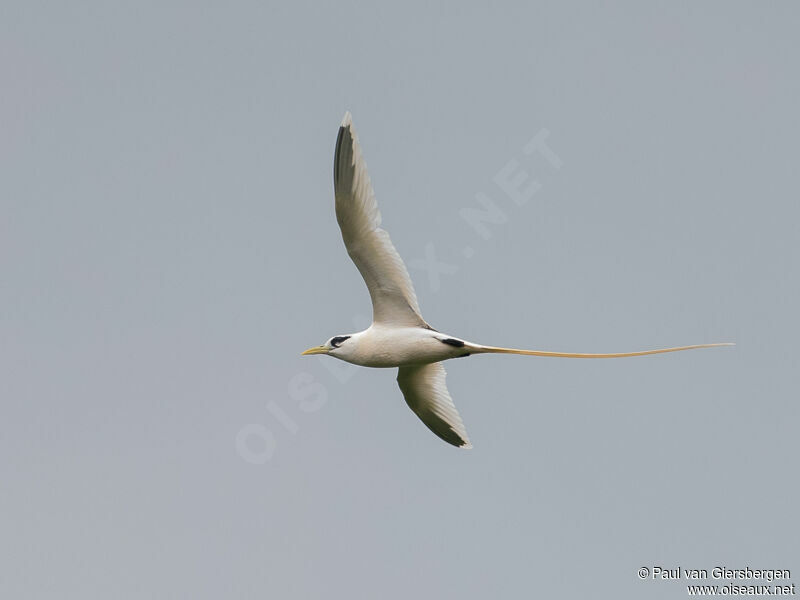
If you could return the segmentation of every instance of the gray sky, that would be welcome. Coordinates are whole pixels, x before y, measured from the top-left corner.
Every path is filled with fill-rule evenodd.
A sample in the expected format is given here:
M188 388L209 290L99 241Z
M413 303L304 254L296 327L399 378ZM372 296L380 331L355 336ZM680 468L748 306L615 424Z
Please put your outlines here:
M797 141L800 136L800 10L796 3L611 4L555 3L488 8L464 3L402 3L395 6L244 3L3 3L0 9L0 422L0 596L10 598L288 598L685 597L684 584L638 579L640 566L788 568L799 574L797 344L799 330ZM391 371L356 369L324 357L300 358L302 349L351 330L371 311L366 289L344 250L333 212L331 167L337 126L345 110L353 113L387 229L410 268L425 319L438 329L482 343L551 350L607 352L716 341L737 341L737 347L608 362L485 356L448 363L448 385L476 448L460 452L434 437L406 407ZM502 169L540 185L521 207L494 181ZM491 199L501 215L481 234L461 217L465 209L480 207L476 193ZM522 147L545 130L561 168ZM441 265L431 274L425 253Z

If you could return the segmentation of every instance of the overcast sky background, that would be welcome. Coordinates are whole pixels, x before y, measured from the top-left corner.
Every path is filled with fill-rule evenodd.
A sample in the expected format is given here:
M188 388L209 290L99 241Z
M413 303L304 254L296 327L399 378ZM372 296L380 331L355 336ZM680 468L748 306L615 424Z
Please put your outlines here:
M683 598L683 584L638 579L639 566L788 568L800 575L798 392L798 140L800 136L800 7L795 3L560 3L484 7L465 3L373 5L347 3L5 3L0 4L0 592L3 598L423 598L552 597ZM371 311L366 288L343 248L334 213L331 171L337 127L346 109L353 113L387 229L410 268L425 319L437 329L482 343L551 350L606 352L732 340L737 347L608 362L485 355L448 363L448 385L475 447L459 452L432 435L406 407L391 370L360 370L326 357L299 357L302 349L359 328ZM539 183L538 193L520 207L493 181L504 166ZM489 196L506 221L487 225L487 240L459 215ZM544 129L561 167L522 148ZM436 278L424 267L426 251L446 267Z

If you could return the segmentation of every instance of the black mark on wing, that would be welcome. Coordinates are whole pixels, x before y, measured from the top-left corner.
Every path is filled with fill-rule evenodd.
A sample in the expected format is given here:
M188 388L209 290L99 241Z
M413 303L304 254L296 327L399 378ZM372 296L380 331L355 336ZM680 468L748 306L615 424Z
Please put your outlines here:
M443 343L456 347L464 347L466 343L462 341L457 339L451 338L446 338L439 340Z

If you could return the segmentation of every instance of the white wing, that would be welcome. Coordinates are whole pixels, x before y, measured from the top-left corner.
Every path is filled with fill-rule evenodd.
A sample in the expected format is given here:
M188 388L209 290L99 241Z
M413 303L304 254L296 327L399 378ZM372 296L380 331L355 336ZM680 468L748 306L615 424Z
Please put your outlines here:
M428 326L422 318L411 280L405 265L394 247L387 232L380 228L381 218L349 111L345 116L339 129L334 160L334 179L336 215L348 253L366 282L373 305L373 321L400 326Z
M445 441L455 446L467 449L472 447L467 435L466 430L446 387L446 372L441 362L415 366L399 367L397 381L408 405L431 431Z

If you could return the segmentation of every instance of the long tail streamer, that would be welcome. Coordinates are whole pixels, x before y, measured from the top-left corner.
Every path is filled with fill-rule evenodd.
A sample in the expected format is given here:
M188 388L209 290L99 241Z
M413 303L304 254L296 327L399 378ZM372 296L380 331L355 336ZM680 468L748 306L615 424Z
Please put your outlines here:
M515 354L548 357L579 358L616 358L642 356L696 349L726 346L733 346L733 343L713 343L711 344L702 344L668 348L632 352L620 353L571 353L531 350L527 350L507 348L487 346L479 346L476 352Z

